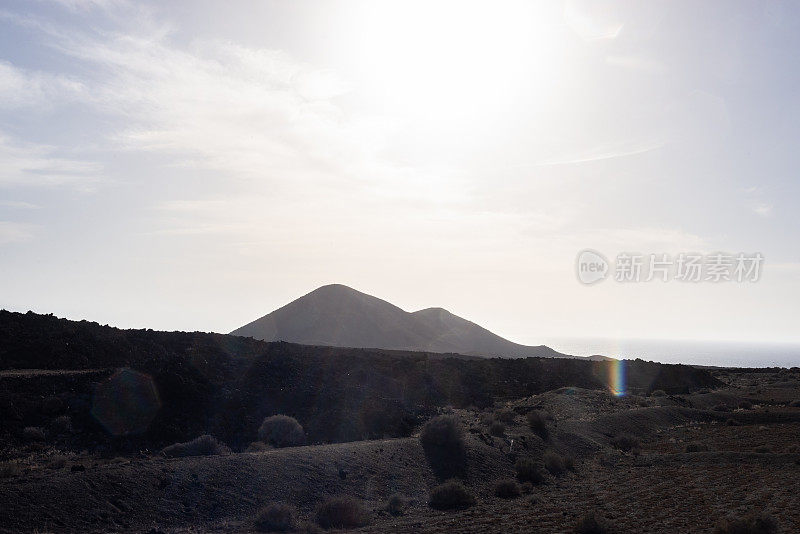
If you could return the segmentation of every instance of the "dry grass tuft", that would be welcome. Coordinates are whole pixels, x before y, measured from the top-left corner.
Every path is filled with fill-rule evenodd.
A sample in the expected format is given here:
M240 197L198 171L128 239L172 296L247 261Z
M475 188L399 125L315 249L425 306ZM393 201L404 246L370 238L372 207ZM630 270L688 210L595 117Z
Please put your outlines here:
M188 442L173 444L162 449L161 453L168 458L177 457L199 456L226 455L231 453L231 450L225 445L216 440L213 436L207 434L198 437Z
M538 465L530 458L519 458L515 464L515 468L517 479L521 482L529 482L533 484L540 484L545 480L542 472Z
M316 512L316 520L319 525L325 529L338 528L354 528L364 526L369 523L369 516L360 501L350 496L342 495L328 498L319 506Z
M389 497L387 502L386 509L390 514L395 516L400 515L404 512L408 505L408 501L402 494L396 493Z
M442 510L459 509L467 508L475 504L476 501L474 497L464 486L460 481L453 479L431 489L428 503L431 508Z
M464 472L466 465L466 445L461 427L457 419L451 416L439 416L430 420L424 425L419 438L427 459L435 473L442 478L457 476Z
M258 430L258 434L259 440L279 448L303 445L306 442L304 430L298 421L292 417L279 414L265 418Z
M528 425L534 433L544 440L547 440L549 435L545 419L539 411L530 411L527 416Z
M496 497L507 499L518 498L521 494L521 489L518 483L512 479L504 479L497 481L494 485L494 493Z
M574 530L575 534L610 534L612 530L609 524L604 518L593 513L590 513L586 515L579 521Z
M614 437L611 441L612 446L622 451L627 452L640 448L640 443L638 439L634 436L630 434L626 433L621 433Z
M259 511L254 522L255 529L260 532L291 532L297 530L299 526L297 519L297 510L292 506L285 503L270 503Z
M716 525L713 531L714 534L773 534L778 532L778 523L774 518L767 514L762 513L760 514L752 514L739 518L728 518L724 519Z

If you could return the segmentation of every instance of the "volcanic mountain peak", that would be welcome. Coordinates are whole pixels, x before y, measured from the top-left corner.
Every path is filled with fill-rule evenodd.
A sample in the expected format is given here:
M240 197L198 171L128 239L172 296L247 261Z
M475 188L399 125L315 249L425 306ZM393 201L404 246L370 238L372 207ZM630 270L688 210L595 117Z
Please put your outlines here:
M474 323L436 306L410 313L388 302L341 284L331 284L322 286L286 305L230 333L270 341L281 340L305 344L366 348L376 348L434 352L451 352L472 355L508 357L525 357L529 356L562 357L566 356L544 346L526 346L511 342Z

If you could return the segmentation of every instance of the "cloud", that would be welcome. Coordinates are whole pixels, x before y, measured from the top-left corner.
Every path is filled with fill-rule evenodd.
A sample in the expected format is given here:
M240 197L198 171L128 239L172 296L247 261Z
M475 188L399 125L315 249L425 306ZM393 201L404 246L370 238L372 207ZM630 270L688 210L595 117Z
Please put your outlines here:
M771 204L763 203L759 203L752 207L752 211L756 214L763 217L768 217L772 214L773 210L773 206Z
M561 156L539 162L537 166L569 165L621 158L643 154L661 149L665 146L665 143L660 141L654 141L650 142L634 142L622 143L614 145L602 145L583 152Z
M26 224L8 221L0 221L0 245L15 243L25 242L33 239L35 226Z
M86 89L82 83L66 77L44 73L27 71L16 67L9 62L0 60L0 109L10 109L22 107L43 106L47 107L54 102L61 102L77 99Z
M84 11L97 8L102 9L108 9L113 7L124 6L130 3L126 0L46 0L52 3L59 5L73 11Z
M167 154L176 166L224 171L230 176L264 179L275 183L295 179L325 180L338 173L349 171L369 157L364 151L358 124L347 121L343 112L329 100L347 90L347 84L329 70L316 69L292 58L281 51L243 47L229 42L198 41L185 49L170 44L165 36L157 32L138 36L122 34L110 35L100 40L84 37L62 41L59 45L64 52L92 64L103 78L91 87L92 105L125 124L112 139L118 148Z
M62 157L58 156L54 147L44 145L16 143L0 132L0 186L6 187L15 186L30 186L34 187L57 186L70 186L87 190L91 190L101 178L102 165L98 163Z
M22 201L0 201L0 207L3 207L13 209L22 209L26 210L35 209L39 209L42 207L39 205Z

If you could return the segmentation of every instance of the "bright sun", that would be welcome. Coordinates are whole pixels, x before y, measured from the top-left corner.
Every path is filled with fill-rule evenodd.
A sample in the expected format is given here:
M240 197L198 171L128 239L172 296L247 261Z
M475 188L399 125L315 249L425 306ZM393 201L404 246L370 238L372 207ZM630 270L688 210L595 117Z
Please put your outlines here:
M349 52L353 67L365 94L376 104L407 115L410 119L446 123L469 117L473 120L483 121L505 108L524 91L529 91L534 98L544 96L535 94L558 69L561 37L546 20L552 16L553 7L531 2L515 1L491 3L463 1L411 1L401 2L369 2L359 6Z

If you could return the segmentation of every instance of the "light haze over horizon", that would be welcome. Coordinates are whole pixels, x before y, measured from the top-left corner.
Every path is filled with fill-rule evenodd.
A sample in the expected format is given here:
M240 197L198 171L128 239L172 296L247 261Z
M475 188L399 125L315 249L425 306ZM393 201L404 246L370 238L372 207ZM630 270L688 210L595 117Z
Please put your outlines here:
M122 0L4 0L0 14L0 308L48 313L123 327L229 332L327 283L342 283L411 311L440 306L515 342L536 345L553 338L676 339L800 343L800 216L798 212L800 143L800 6L789 2L541 2L403 1L129 2ZM586 287L575 278L575 254L589 247L613 259L619 253L761 253L766 258L757 283L604 282Z

